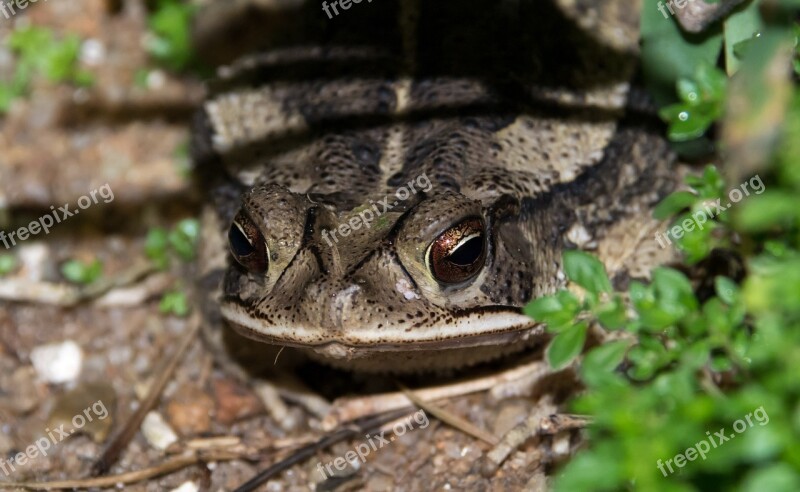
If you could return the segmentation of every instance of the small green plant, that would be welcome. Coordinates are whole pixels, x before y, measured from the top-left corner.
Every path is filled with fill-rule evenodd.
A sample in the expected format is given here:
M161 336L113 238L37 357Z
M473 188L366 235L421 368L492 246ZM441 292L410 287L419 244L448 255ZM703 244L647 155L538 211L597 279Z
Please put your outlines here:
M13 31L8 39L8 45L17 58L15 71L10 81L0 82L0 113L7 111L12 101L27 94L29 85L34 76L40 75L55 83L71 83L82 86L91 85L93 81L92 75L78 66L81 40L73 34L58 39L49 29L33 26Z
M669 123L668 136L672 141L681 142L695 139L703 135L707 130L722 114L724 109L727 78L723 72L706 63L700 63L697 68L692 78L683 77L679 78L676 84L678 94L681 102L667 106L661 109L659 113L662 119Z
M169 235L169 243L179 256L186 261L192 260L195 256L196 247L199 236L199 222L194 219L184 219L178 223Z
M172 230L168 231L162 228L154 228L149 231L145 241L145 254L154 264L158 268L163 270L169 267L171 253L175 253L180 258L185 261L191 261L195 256L197 243L199 236L199 222L195 219L183 219Z
M161 313L174 315L180 317L186 317L190 311L190 309L187 297L185 293L179 290L173 290L165 293L162 298L159 304L159 309Z
M89 284L97 280L102 275L103 269L102 261L96 259L88 263L73 259L62 264L61 269L62 276L67 280L73 283L85 285Z
M13 255L7 254L0 254L0 276L4 276L13 272L17 268L18 264L17 259Z
M191 67L195 62L191 42L191 22L197 8L190 3L179 0L159 0L154 10L147 21L152 34L147 46L148 51L157 62L174 71L183 71Z
M685 254L685 261L689 264L694 264L704 259L716 248L729 245L729 234L725 234L726 229L719 227L729 222L729 216L723 211L719 214L714 213L716 208L715 203L720 202L725 198L725 184L721 175L715 166L708 165L701 176L689 175L685 180L691 191L679 191L670 195L654 209L654 217L662 220L675 216L672 225L684 224L688 221L694 225L691 229L684 229L683 235L679 238L673 238L678 249ZM697 218L702 218L703 222L699 223ZM708 214L706 210L710 210L713 214Z
M177 168L181 175L187 178L191 177L192 163L189 146L189 142L188 138L176 146L173 156L175 160Z
M715 276L713 295L699 298L688 278L675 269L655 268L649 282L632 281L625 292L612 292L600 262L584 252L567 252L562 262L571 288L532 302L525 311L536 319L546 322L555 336L547 350L548 360L557 368L576 361L585 390L573 401L569 410L591 416L584 447L555 476L554 491L595 491L644 490L656 492L726 490L744 492L800 490L800 381L794 376L800 369L800 134L800 92L789 86L789 108L779 96L787 90L762 76L772 60L780 60L787 23L765 24L755 0L721 23L726 31L690 38L674 30L675 21L643 19L644 61L668 85L690 76L701 61L713 64L721 53L714 43L725 44L725 71L736 72L742 84L725 88L717 71L705 85L720 89L708 101L732 100L743 95L774 109L771 120L781 125L772 145L751 147L762 151L750 167L738 168L723 160L725 174L738 178L749 175L764 176L765 186L726 213L713 215L701 230L685 234L676 244L684 254L684 263L695 264L719 247L744 259L746 274L741 282ZM721 200L724 207L729 184L715 166L708 166L700 175L687 178L688 191L673 193L656 208L655 217L682 223L707 203ZM679 85L681 111L691 107L691 102L703 99L698 77ZM580 335L588 324L610 334L611 341L584 351L585 339ZM732 438L731 427L756 409L769 417ZM715 108L695 129L670 128L670 132L697 135L700 127L708 128L718 114ZM717 443L700 458L688 451L713 435ZM653 42L660 37L674 43L659 46ZM736 120L725 114L727 126ZM728 439L718 438L724 428Z

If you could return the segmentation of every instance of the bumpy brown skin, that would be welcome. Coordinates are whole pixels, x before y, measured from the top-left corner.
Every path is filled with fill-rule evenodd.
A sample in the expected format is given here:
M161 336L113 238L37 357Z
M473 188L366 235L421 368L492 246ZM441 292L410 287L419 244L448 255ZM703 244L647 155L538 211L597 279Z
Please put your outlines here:
M271 343L305 348L334 364L362 370L413 371L467 365L513 351L541 340L541 327L519 315L520 306L565 284L560 262L564 249L580 247L598 253L620 287L670 255L655 244L651 208L677 184L672 157L651 117L626 109L635 60L635 9L622 0L613 0L563 9L544 0L505 2L446 0L419 2L380 1L356 4L329 21L315 0L290 13L293 44L244 58L223 71L195 124L193 154L210 194L204 257L207 287L222 281L222 315L242 334ZM485 267L470 282L445 287L431 276L423 258L428 245L443 231L470 216L481 216L487 225L488 249ZM223 240L237 211L244 210L260 228L271 254L267 273L250 274L225 253ZM393 207L367 226L333 242L324 236L388 196ZM428 188L421 176L429 178L431 188L400 201L395 194L402 187ZM299 31L309 42L298 43Z

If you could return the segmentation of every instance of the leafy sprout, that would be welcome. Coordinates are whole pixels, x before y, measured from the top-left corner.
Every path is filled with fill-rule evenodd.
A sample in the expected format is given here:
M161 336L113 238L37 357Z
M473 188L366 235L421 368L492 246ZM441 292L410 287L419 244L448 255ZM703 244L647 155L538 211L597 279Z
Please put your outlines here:
M676 84L677 92L681 102L667 106L661 109L659 114L669 125L668 135L671 140L678 142L683 142L697 138L703 135L706 131L722 114L724 109L727 80L725 74L710 65L704 63L699 65L692 78L683 77L679 78Z
M199 222L195 219L185 219L176 224L172 231L161 228L154 228L149 231L145 240L144 250L146 255L158 269L168 269L170 262L171 254L175 254L184 261L191 261L195 256L197 243L199 236Z
M194 54L191 44L191 23L197 8L191 3L178 0L159 0L148 20L148 25L151 31L152 35L147 44L147 48L152 57L165 67L178 72L186 70L195 63Z
M12 272L16 269L18 265L18 261L13 255L7 254L0 254L0 276L5 276Z
M7 111L13 100L25 96L34 76L40 75L55 83L70 83L81 86L87 86L93 83L92 75L79 67L80 40L75 34L58 38L47 28L33 26L13 31L7 41L9 48L17 56L16 67L11 79L7 81L0 81L0 113Z
M103 265L101 261L96 259L90 262L84 262L73 259L62 264L61 269L61 273L64 278L73 283L87 285L97 280L102 275L103 269Z
M171 314L180 317L184 317L188 315L190 311L189 303L186 294L179 290L172 290L164 294L159 304L159 311L165 314Z

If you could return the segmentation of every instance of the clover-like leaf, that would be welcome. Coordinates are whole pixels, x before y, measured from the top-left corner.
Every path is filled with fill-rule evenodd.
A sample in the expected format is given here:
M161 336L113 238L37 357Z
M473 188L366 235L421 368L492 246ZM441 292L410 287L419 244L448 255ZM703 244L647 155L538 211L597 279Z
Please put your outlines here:
M588 324L584 322L581 322L565 329L556 335L550 343L546 351L546 355L548 362L552 368L557 369L565 367L581 353L586 339Z
M571 250L565 252L563 256L564 269L569 280L579 285L592 294L597 294L611 291L611 285L603 264L595 257L585 252L577 250Z

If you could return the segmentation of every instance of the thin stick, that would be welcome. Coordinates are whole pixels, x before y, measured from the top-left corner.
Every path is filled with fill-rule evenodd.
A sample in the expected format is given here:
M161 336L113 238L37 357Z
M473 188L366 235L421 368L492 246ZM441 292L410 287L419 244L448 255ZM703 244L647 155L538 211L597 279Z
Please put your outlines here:
M114 289L131 285L156 270L151 262L142 260L127 269L112 277L104 277L91 284L84 286L76 286L62 283L40 282L18 279L7 279L0 282L0 299L13 301L55 305L69 307L98 298Z
M92 488L113 488L120 484L129 484L164 475L177 470L206 461L224 461L241 458L237 453L223 452L212 453L191 453L170 458L160 464L140 470L128 472L117 475L75 480L69 480L46 482L8 482L10 483L0 482L0 489L13 488L23 488L31 490L76 489L84 490Z
M400 385L402 391L413 403L445 423L463 432L487 443L495 447L500 441L497 437L462 418L429 401L423 401L413 392L404 386Z
M146 415L156 404L163 390L189 346L196 340L200 324L199 316L195 314L190 321L190 325L179 346L171 358L167 360L163 367L156 372L157 378L150 387L147 395L131 418L106 448L99 459L95 462L91 470L91 476L95 477L105 474L118 459L121 453L126 447L139 430L140 426Z
M409 414L409 409L401 409L373 417L351 426L343 427L312 443L301 448L292 455L260 472L246 483L236 488L233 492L250 492L255 490L271 478L279 473L312 456L319 451L339 442L359 434L372 431L386 423Z

